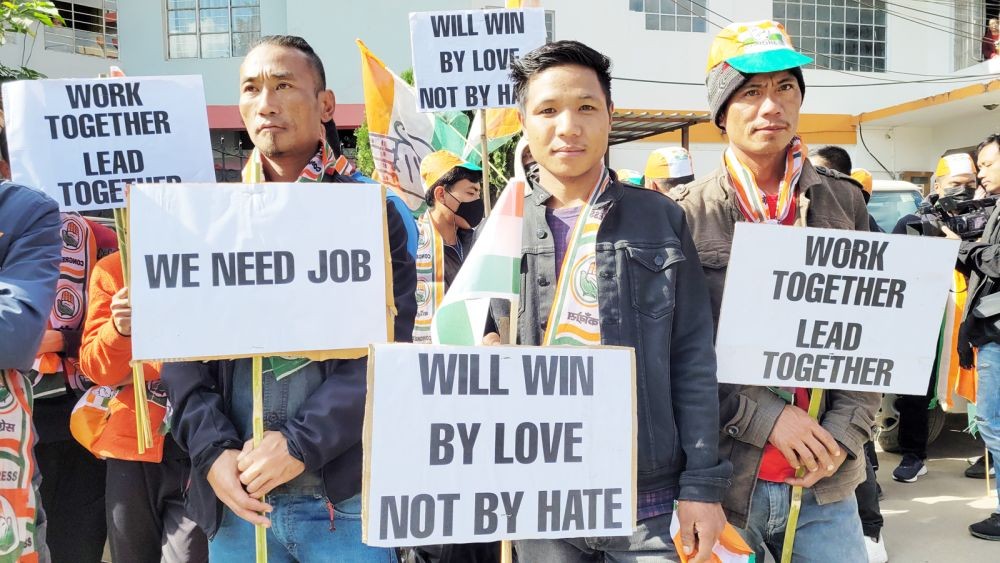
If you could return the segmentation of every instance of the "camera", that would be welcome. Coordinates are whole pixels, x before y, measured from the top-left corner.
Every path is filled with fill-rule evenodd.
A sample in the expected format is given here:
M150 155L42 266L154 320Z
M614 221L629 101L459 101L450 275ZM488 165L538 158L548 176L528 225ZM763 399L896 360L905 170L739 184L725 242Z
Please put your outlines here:
M997 201L996 197L991 197L975 200L962 196L940 197L933 195L920 206L917 213L921 219L919 225L911 225L917 228L919 234L927 236L945 236L941 227L946 226L963 240L970 241L979 239L985 228L986 224L996 205Z

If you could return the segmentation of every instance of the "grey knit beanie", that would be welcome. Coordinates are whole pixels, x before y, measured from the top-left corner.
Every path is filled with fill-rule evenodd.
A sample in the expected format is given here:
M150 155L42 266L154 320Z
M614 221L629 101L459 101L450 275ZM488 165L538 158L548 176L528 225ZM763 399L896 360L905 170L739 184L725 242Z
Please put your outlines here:
M749 80L752 75L743 73L727 63L723 62L712 68L707 77L706 82L711 119L716 126L724 130L724 126L719 123L719 119L730 97ZM786 69L795 76L804 99L805 85L801 67L793 67Z

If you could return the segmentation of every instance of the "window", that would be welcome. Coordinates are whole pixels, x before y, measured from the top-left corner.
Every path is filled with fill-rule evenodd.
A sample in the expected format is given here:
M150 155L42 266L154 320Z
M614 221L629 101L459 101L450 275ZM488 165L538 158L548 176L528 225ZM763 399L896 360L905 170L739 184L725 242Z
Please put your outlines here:
M112 0L92 0L86 3L61 1L57 0L53 2L65 22L44 30L45 49L112 59L118 59L117 6L117 2Z
M239 57L245 55L250 47L260 36L260 15L259 0L167 0L167 15L168 59L191 58L216 58Z
M886 22L885 1L878 0L774 0L773 5L773 18L783 23L797 48L816 60L809 68L869 72L886 72Z
M696 32L705 32L707 28L707 5L710 0L629 0L629 10L633 12L640 12L645 14L645 30Z
M981 0L977 1L968 1L956 3L954 7L954 21L945 23L939 27L954 26L954 69L958 70L982 62L986 53L983 52L984 40L988 30L988 23L991 18L997 18L1000 13L1000 0Z

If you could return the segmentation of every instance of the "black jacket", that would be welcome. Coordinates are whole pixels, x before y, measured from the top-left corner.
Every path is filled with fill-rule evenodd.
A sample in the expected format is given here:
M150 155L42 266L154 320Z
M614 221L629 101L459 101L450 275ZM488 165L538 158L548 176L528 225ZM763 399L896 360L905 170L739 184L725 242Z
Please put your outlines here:
M461 255L455 247L445 246L444 251L444 279L446 291L450 287L458 273L464 261L469 255L475 242L475 231L467 229L458 229L456 236L460 245L461 251Z
M707 285L683 210L675 203L660 193L614 181L599 198L594 208L607 210L597 235L596 256L602 345L635 347L638 423L637 456L638 492L679 486L679 499L719 503L729 482L731 464L719 458L718 399L712 316ZM557 287L553 237L544 215L549 194L537 186L525 196L518 329L519 343L540 346ZM494 305L493 315L498 321L504 312Z
M354 360L331 360L323 362L324 380L320 387L280 430L294 446L289 450L304 463L307 470L321 473L328 499L335 504L360 492L362 479L362 433L366 388L366 358ZM185 499L189 516L212 538L217 531L222 515L221 506L207 480L208 470L225 449L241 449L243 444L229 416L235 362L231 361L166 363L161 373L172 407L171 432L178 445L189 453L192 463L191 482ZM389 241L392 263L393 287L397 316L394 323L396 341L411 341L416 307L415 295L416 277L414 260L407 250L407 234L400 215L393 204L387 202ZM350 178L334 177L333 182L350 182Z
M957 268L963 273L969 276L968 299L960 332L958 351L962 367L972 367L973 362L972 347L991 342L1000 342L1000 318L978 318L970 314L983 297L1000 291L1000 205L996 205L979 241L963 241L959 249Z

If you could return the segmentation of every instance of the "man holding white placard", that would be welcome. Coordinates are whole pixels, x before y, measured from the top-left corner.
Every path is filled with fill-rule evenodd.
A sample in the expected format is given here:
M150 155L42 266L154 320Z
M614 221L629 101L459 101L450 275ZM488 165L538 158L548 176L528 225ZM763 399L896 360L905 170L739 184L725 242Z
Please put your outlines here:
M711 47L707 81L712 120L730 138L722 166L707 177L670 192L685 210L708 281L717 324L736 223L741 221L868 231L868 216L861 190L839 173L814 168L807 158L808 150L796 133L805 86L801 67L812 60L796 52L780 22L731 23L717 35ZM809 402L807 389L721 385L722 454L734 464L733 482L723 502L728 516L763 562L765 548L779 558L783 547L784 525L777 528L770 523L787 521L793 484L805 487L793 557L821 561L867 561L867 556L853 490L865 477L863 444L868 441L879 401L878 394L830 390L815 421L805 412ZM800 465L807 469L803 478L794 477Z
M520 562L536 562L680 560L669 530L676 500L682 549L696 562L706 562L726 522L719 502L728 483L729 467L717 454L717 387L708 296L697 255L682 213L669 199L650 190L619 183L604 164L613 109L609 58L576 41L559 41L536 49L515 62L511 73L525 134L538 167L538 180L531 179L532 193L524 197L518 343L532 345L611 345L635 347L638 415L637 476L638 496L635 532L630 536L516 541ZM499 342L495 332L485 341Z
M270 561L325 561L333 554L346 561L385 561L395 559L390 551L361 544L360 508L362 439L366 367L364 357L317 362L296 358L264 357L264 436L260 445L252 448L251 360L166 364L162 373L174 410L172 421L174 436L192 457L192 490L188 497L190 513L210 537L210 560L242 562L254 559L254 525L268 526L267 544ZM268 36L247 54L241 67L240 111L256 147L244 171L244 183L304 181L342 183L360 181L349 162L328 143L324 124L332 120L336 100L326 85L322 62L306 41L295 36ZM392 257L396 340L410 340L416 306L414 261L407 250L406 229L394 205L387 204L388 241Z

